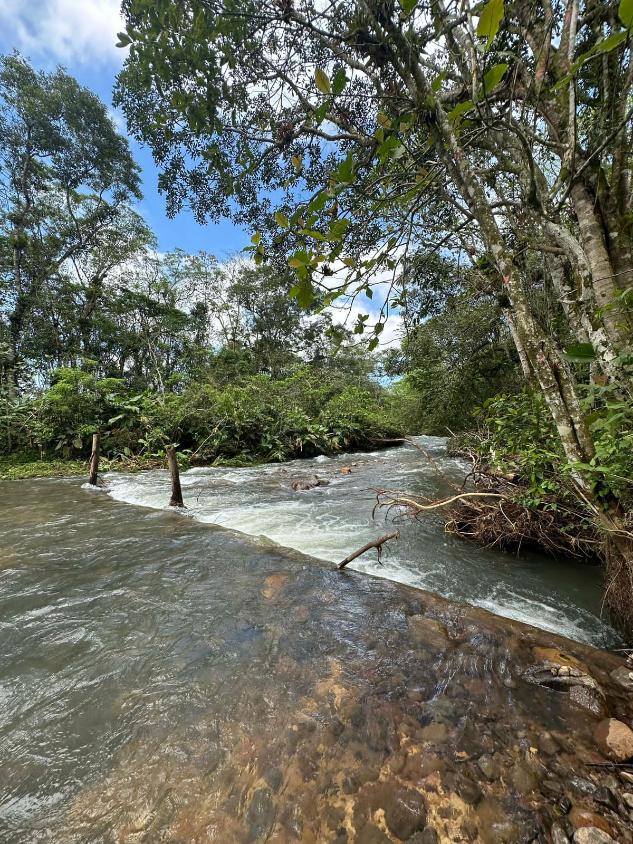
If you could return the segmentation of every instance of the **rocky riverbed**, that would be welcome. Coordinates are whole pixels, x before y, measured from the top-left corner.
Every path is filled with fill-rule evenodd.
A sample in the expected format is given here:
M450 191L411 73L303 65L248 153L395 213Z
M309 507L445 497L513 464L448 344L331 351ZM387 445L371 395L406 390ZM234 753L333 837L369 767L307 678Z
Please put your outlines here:
M340 571L296 552L283 552L173 514L130 507L79 489L73 482L48 481L37 489L22 485L11 515L3 515L0 577L3 632L0 763L3 774L0 839L8 844L32 842L126 844L133 842L357 844L479 842L486 844L633 842L633 767L625 765L633 756L633 677L622 657L410 587L350 570Z
M220 725L212 714L177 730L159 747L149 736L127 748L109 778L79 795L68 812L65 840L83 840L99 828L107 841L325 842L371 844L406 841L421 844L448 842L591 844L633 841L633 768L617 767L633 756L631 693L633 678L624 660L464 606L452 605L432 595L305 567L297 572L268 574L259 584L262 604L271 608L276 619L257 631L237 628L233 634L273 653L270 674L231 699L233 719ZM338 608L352 601L356 607L346 620L340 619ZM303 691L290 706L289 688Z

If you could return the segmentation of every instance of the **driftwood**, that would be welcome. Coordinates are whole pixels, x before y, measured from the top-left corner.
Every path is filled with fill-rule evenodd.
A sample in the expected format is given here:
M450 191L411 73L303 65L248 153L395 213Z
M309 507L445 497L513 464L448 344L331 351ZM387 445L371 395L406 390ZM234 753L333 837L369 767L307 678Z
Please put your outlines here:
M376 548L378 553L378 562L380 562L382 546L384 543L392 539L398 539L400 535L398 530L384 535L383 536L369 542L351 554L338 564L337 569L342 569L348 564L367 551L373 548Z
M100 433L97 432L93 434L92 443L92 449L89 467L89 478L88 483L93 486L98 486L98 472L100 456Z
M168 506L177 507L184 507L180 482L179 469L175 449L173 446L167 446L166 451L169 471L171 478L171 498Z

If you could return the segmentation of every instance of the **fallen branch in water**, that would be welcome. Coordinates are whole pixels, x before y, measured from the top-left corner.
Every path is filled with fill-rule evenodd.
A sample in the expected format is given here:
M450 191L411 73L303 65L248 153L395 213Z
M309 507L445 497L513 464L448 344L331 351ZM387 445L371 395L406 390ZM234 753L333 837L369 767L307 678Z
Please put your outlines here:
M398 530L384 535L383 536L369 542L340 562L337 567L339 570L344 568L348 564L367 551L373 548L377 548L378 560L379 563L381 559L382 544L392 539L398 539L400 535Z
M469 493L461 493L443 500L430 503L425 505L411 499L397 495L390 500L381 503L387 506L405 506L420 511L427 511L437 509L455 503L453 502L467 498L480 497L505 498L501 494L489 492L471 492ZM388 490L375 490L380 495L390 495Z

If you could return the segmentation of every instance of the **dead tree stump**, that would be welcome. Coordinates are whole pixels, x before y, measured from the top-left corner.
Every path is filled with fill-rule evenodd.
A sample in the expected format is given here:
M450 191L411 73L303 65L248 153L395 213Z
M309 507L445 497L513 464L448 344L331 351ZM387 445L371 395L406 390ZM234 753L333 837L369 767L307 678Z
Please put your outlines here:
M179 469L175 449L173 446L167 446L166 451L168 464L171 480L171 498L169 502L169 506L176 507L184 507L180 482Z
M92 449L89 467L89 478L88 483L93 486L98 486L98 474L100 455L100 432L93 433L92 444Z

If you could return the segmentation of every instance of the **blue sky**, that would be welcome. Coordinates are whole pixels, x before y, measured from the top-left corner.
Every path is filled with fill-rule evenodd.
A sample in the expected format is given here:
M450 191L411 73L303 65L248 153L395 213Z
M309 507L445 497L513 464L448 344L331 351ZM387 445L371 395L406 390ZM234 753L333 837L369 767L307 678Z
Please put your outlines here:
M115 47L116 35L123 27L119 14L120 0L0 0L0 52L7 53L17 49L32 61L33 66L47 70L61 64L81 83L95 92L111 109L112 91L117 73L126 54ZM249 242L250 234L227 220L204 226L199 225L190 213L185 211L172 220L166 217L164 198L157 192L157 174L150 151L130 139L134 157L142 168L144 198L139 209L158 238L160 251L166 251L179 247L191 252L203 249L223 258L240 250ZM125 122L122 116L114 114L118 128L125 132Z
M112 92L116 76L125 58L125 50L116 49L117 33L124 28L120 15L120 0L0 0L0 54L18 50L37 68L49 70L60 64L84 85L97 93L110 109L120 131L126 132L124 117L112 109ZM166 216L164 199L157 191L157 173L150 151L130 139L134 157L142 168L144 198L138 209L158 238L158 249L163 252L179 247L189 252L205 250L223 259L235 254L249 243L251 233L226 220L204 226L199 225L191 214L185 211L172 220ZM349 312L346 306L340 310L332 309L335 322L346 321L351 327L360 313L369 313L375 318L384 299L379 294L371 301L362 297L351 305ZM393 345L401 333L402 321L397 311L391 313L381 337L381 346Z

